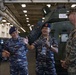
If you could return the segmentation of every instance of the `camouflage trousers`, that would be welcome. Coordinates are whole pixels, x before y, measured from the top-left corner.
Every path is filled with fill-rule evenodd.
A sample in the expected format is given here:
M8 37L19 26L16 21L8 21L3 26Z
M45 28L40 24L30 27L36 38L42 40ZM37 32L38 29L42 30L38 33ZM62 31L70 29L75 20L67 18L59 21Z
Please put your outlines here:
M68 75L76 75L76 66L74 67L69 67L68 70Z
M28 75L28 67L26 66L22 66L12 65L14 66L10 66L10 75Z
M72 73L73 72L68 72L68 75L76 75L76 72Z
M57 75L56 72L56 70L54 64L48 65L50 64L42 63L42 64L39 62L37 62L36 65L36 75Z

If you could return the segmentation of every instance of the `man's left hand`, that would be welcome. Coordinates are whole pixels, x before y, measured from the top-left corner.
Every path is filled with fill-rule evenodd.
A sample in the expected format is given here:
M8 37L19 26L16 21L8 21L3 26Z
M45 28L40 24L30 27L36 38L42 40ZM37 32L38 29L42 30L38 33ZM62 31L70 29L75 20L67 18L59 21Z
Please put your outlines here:
M47 48L50 48L50 42L46 41L45 45L46 45Z
M67 67L66 61L62 60L59 62L61 62L61 66L65 69L67 69L68 65Z

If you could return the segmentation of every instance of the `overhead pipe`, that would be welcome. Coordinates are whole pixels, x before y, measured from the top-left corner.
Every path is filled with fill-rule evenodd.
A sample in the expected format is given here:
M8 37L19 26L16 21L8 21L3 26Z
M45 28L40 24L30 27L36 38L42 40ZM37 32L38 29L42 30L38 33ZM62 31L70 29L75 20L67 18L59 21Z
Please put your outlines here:
M20 26L16 23L18 22L15 22L15 18L14 20L13 17L10 16L8 12L7 14L8 10L5 11L7 12L4 12L0 10L0 16L1 14L4 18L5 17L6 20L12 24L17 26L18 27Z
M12 13L9 12L8 8L5 7L7 6L4 6L3 0L0 0L0 15L1 15L7 19L9 21L11 21L9 22L17 25L17 26L20 25L17 20L13 17Z
M22 30L21 28L22 28L20 24L14 17L10 11L9 12L8 8L5 7L2 0L0 0L0 16L1 14L3 18L4 16L6 20L12 24L16 26ZM24 30L23 30L24 32L26 31Z
M5 3L31 3L31 1L29 0L25 1L27 0L4 0Z
M5 9L6 11L6 7L4 5L3 0L0 0L0 10L4 11Z
M0 16L1 14L4 18L5 17L6 20L12 24L16 26L20 29L25 32L27 31L21 29L22 28L19 22L12 16L10 12L6 9L4 12L0 10Z
M46 0L42 1L36 0L26 0L28 1L24 0L4 0L5 3L50 3L48 2L55 3L71 3L76 2L76 1L72 0L74 1L69 0L63 1L65 0L57 1L52 0L46 1L48 0L44 1Z

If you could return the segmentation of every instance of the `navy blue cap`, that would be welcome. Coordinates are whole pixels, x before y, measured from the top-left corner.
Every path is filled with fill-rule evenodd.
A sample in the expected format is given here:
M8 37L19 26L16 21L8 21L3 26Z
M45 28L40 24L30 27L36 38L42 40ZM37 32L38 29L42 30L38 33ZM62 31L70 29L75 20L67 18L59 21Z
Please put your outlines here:
M45 23L43 27L46 27L51 28L51 24L47 23Z
M10 34L11 34L18 29L14 26L10 28L9 33Z

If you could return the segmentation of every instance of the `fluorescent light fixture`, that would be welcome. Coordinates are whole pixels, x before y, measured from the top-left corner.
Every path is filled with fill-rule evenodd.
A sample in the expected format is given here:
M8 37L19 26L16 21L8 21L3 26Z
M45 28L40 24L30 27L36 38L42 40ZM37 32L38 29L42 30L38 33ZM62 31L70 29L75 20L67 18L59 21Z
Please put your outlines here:
M26 4L21 4L21 5L23 8L26 7Z
M2 22L6 22L6 20L2 20Z
M27 13L27 10L23 10L24 13Z
M72 4L71 6L72 8L76 6L76 4Z
M35 25L30 25L33 27Z
M69 12L68 10L67 13Z
M6 23L9 25L11 23Z
M28 20L30 18L25 18Z
M13 27L13 25L11 25L9 26Z
M24 15L27 17L27 14Z
M20 31L17 32L20 33Z
M30 25L29 29L30 27L30 31L32 31L32 27Z
M29 20L28 20L25 22L29 22Z
M45 17L44 17L41 19L45 19Z
M44 20L41 21L44 22Z
M50 9L51 5L52 4L47 4L46 7L47 5Z
M22 30L24 31L22 32L26 32L21 26L20 28Z
M0 43L3 44L4 42L2 39Z
M29 24L26 26L30 26L30 24Z
M43 10L46 15L46 10L44 8Z

